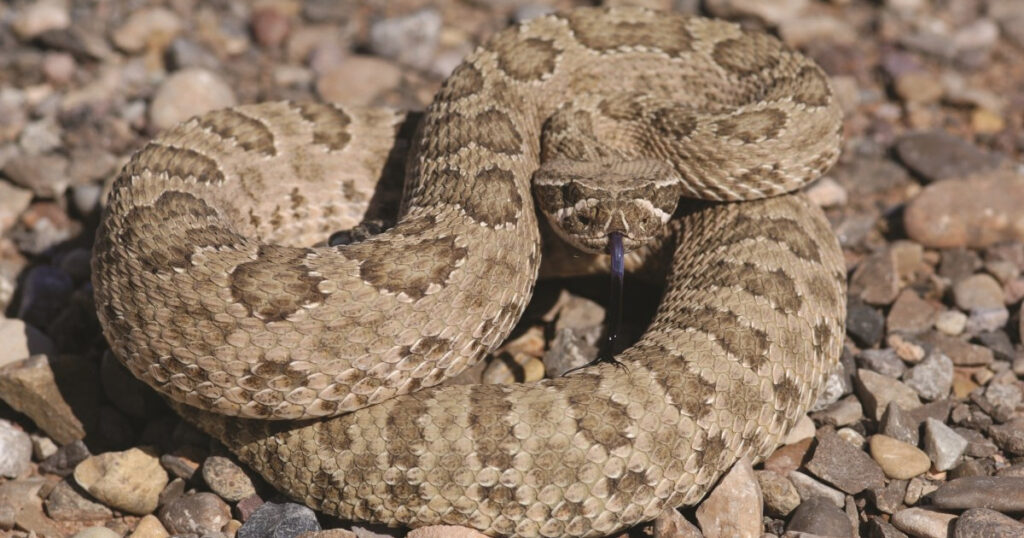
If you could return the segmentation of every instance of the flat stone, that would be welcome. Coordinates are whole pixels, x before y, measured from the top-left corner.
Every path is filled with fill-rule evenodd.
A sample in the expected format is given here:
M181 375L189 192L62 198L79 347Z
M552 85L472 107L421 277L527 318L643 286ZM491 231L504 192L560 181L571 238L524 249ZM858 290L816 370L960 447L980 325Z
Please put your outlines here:
M896 299L900 289L899 277L895 258L889 248L873 253L858 264L849 281L849 295L860 299L869 304L876 305L889 305Z
M252 480L247 475L243 469L228 458L220 456L210 456L204 460L202 467L202 475L210 489L229 502L237 502L256 493Z
M896 154L905 165L927 182L956 178L961 178L973 173L993 168L1001 162L1000 158L956 136L943 131L913 132L903 136L896 144Z
M990 427L988 433L997 446L1009 454L1015 456L1024 456L1024 418L1017 418L1013 420L1003 424Z
M840 427L858 423L864 416L862 406L855 396L852 395L836 402L819 412L814 413L814 418L820 423Z
M845 503L845 494L805 474L798 471L792 471L787 476L797 490L801 499L805 501L815 497L825 497L837 507L844 507Z
M68 173L68 159L62 155L54 153L48 154L26 154L22 153L6 161L2 167L3 174L15 184L30 190L38 197L47 198L61 197L70 184Z
M303 532L314 531L319 531L321 528L313 511L307 507L293 503L273 503L269 502L263 504L254 511L242 527L237 530L236 538L289 538Z
M980 248L1003 241L1019 241L1024 239L1024 177L1011 171L995 171L990 173L960 181L946 181L927 186L907 205L904 214L904 225L910 238L926 247L937 248L963 247Z
M236 99L233 89L215 72L200 68L189 68L177 72L165 79L154 95L149 112L151 127L159 131L168 129L194 116L210 111L235 105Z
M158 517L168 531L173 534L203 534L221 532L231 519L230 507L222 500L213 493L205 492L189 492L170 501L160 509Z
M75 481L94 497L108 506L133 514L144 515L153 512L157 506L159 495L168 482L168 475L160 465L157 458L137 448L133 448L122 452L110 452L87 458L76 466L74 473Z
M88 498L66 479L58 483L47 497L44 504L46 512L53 520L60 521L104 520L111 518L113 514L109 508Z
M891 521L896 528L917 538L948 538L950 524L957 516L953 514L948 514L926 510L919 508L909 508L893 514Z
M881 418L890 402L898 403L904 410L910 410L919 407L921 403L915 390L898 381L862 368L857 370L856 383L857 393L865 410L867 416L877 420Z
M47 435L60 444L70 443L85 437L84 427L65 400L55 381L54 374L46 355L36 355L26 359L8 364L0 369L0 397L14 409L30 417Z
M929 418L925 420L924 441L924 449L933 463L933 467L939 471L946 471L953 468L958 462L968 445L968 441L940 421Z
M324 71L316 82L316 91L324 101L358 105L370 105L385 92L398 86L402 78L402 71L392 62L380 58L369 56L353 55L346 58L337 66Z
M920 343L933 352L938 352L950 358L955 366L984 366L992 363L994 359L993 351L983 346L968 343L963 340L934 331L930 331L919 336Z
M953 538L1010 538L1024 536L1024 524L1012 518L998 512L984 508L976 508L965 511L956 521L954 527Z
M916 447L882 434L877 434L871 437L869 444L871 455L881 468L887 477L897 479L908 479L928 471L931 465L928 455Z
M939 309L931 303L920 298L914 290L907 288L902 291L893 304L888 315L886 323L888 332L900 332L915 334L926 331L933 326Z
M1024 512L1024 478L1018 477L966 477L953 480L945 483L929 496L930 504L938 509L951 510L961 510L973 508L987 508L1002 512Z
M9 421L0 419L0 476L11 478L16 478L28 471L32 455L32 442L29 435Z
M717 536L758 537L762 531L762 511L763 503L761 490L749 460L745 457L735 463L696 510L696 518L704 536Z
M906 366L898 356L895 349L891 348L884 348L882 349L865 349L858 353L856 357L856 362L858 367L868 369L888 377L895 378L901 378L906 370Z
M782 446L775 450L765 461L764 466L765 470L772 470L783 476L788 476L789 473L798 469L809 450L813 440L813 433L811 437L795 443Z
M794 532L801 532L819 536L847 537L852 535L853 529L851 524L845 513L825 498L819 497L814 497L803 502L796 508L786 527L787 533Z
M854 495L868 488L881 487L885 478L881 469L866 453L844 440L829 429L823 428L818 431L816 448L812 457L805 465L807 469L819 478L849 494Z

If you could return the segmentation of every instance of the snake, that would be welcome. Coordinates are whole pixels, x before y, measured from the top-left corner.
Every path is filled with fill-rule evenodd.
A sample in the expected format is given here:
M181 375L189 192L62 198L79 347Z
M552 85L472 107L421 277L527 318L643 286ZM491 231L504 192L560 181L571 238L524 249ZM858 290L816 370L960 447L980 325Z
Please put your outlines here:
M325 236L359 223L368 204L380 200L373 188L393 158L404 112L317 102L267 102L207 112L165 132L135 152L118 177L105 205L94 245L92 275L97 312L111 349L134 375L163 394L180 414L217 439L286 496L338 518L396 526L463 525L494 536L604 536L679 506L696 504L737 459L767 456L813 402L838 358L844 335L845 273L841 250L824 214L799 191L834 165L840 150L843 120L827 76L814 62L766 33L719 20L632 8L580 8L523 21L491 36L452 72L425 111L409 148L400 215L393 227L351 244L326 245ZM662 300L646 333L614 358L559 377L518 384L443 384L500 345L524 311L542 266L542 227L561 225L564 248L577 253L601 249L597 237L615 229L641 253L645 235L663 237L667 259ZM615 187L602 195L587 179L610 178Z

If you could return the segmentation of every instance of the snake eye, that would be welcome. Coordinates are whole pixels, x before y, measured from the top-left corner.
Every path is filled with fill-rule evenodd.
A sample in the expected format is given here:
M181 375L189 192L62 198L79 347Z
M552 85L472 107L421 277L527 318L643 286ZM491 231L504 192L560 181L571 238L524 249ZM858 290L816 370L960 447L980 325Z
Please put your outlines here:
M585 196L579 184L573 181L562 187L562 195L564 203L568 206L574 205L586 197Z

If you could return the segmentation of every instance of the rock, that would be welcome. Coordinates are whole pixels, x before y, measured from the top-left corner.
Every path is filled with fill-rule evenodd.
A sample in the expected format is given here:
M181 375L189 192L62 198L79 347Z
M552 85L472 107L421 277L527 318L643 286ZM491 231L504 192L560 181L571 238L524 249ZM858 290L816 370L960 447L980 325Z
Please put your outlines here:
M805 501L815 497L822 497L827 499L839 508L845 506L845 495L841 492L824 484L805 474L797 471L791 471L787 476L797 490L801 499Z
M13 318L0 318L0 342L4 342L4 346L0 347L0 367L38 354L52 354L56 351L52 341L48 336L32 326L19 319Z
M904 376L904 383L918 393L924 400L935 400L943 398L949 395L953 379L953 361L941 353L932 352L923 361L909 370Z
M427 68L436 53L441 31L442 19L439 12L432 8L424 8L405 16L389 18L376 21L371 25L369 47L374 54L418 68Z
M965 328L969 333L974 334L997 331L1005 327L1009 319L1009 310L1004 307L998 307L996 308L976 308L972 309Z
M32 448L33 458L39 461L44 460L57 453L58 449L57 445L48 437L44 435L30 434L30 438L32 443Z
M785 476L802 466L802 463L808 453L813 440L813 432L811 437L795 443L782 446L775 450L766 460L764 466L765 470L770 470L776 472L781 475Z
M933 103L939 100L943 95L943 88L939 78L926 70L905 72L896 76L893 85L896 92L904 102L919 104Z
M976 309L995 309L1004 307L1002 286L991 276L983 273L979 273L964 279L954 285L953 290L954 301L960 310L969 311Z
M702 535L698 527L689 521L676 509L665 509L654 522L654 538L702 538Z
M895 300L900 290L899 274L897 270L895 258L891 250L886 249L872 254L860 262L850 278L849 291L849 297L857 297L872 305L888 305Z
M10 229L18 219L19 216L28 208L33 196L32 191L18 187L4 181L0 181L0 232L4 232Z
M749 460L745 457L735 463L696 510L696 518L705 537L725 536L746 537L760 537L762 530L762 494L755 475Z
M63 477L70 475L78 464L83 461L91 455L85 444L80 439L76 441L60 446L54 454L46 458L40 465L40 471L57 475Z
M817 446L811 459L805 465L808 470L819 478L849 494L854 495L868 488L881 487L884 483L884 475L878 465L864 452L841 438L833 431L824 428L818 431Z
M23 41L29 41L48 31L67 28L72 23L66 3L58 0L44 0L23 4L11 22L11 27L19 38Z
M251 16L250 25L257 42L262 46L271 48L280 46L288 36L290 29L290 22L286 13L285 13L271 5L266 7L255 9Z
M32 453L32 443L30 437L23 431L7 420L0 419L0 476L11 478L16 478L28 471Z
M176 72L167 78L156 91L150 106L149 117L152 129L162 131L194 116L213 110L236 105L234 90L217 73L201 68L189 68Z
M865 368L891 378L901 378L906 370L906 366L898 356L895 350L891 348L884 348L882 349L865 349L858 353L856 357L856 363L858 367Z
M942 333L952 336L958 336L965 330L968 317L962 312L954 310L949 310L939 313L935 321L935 327Z
M110 518L114 515L109 508L90 499L77 490L72 483L65 479L58 483L47 497L44 504L47 513L53 520L60 521L104 520Z
M931 303L920 298L916 292L908 288L900 293L891 307L886 323L887 332L901 332L911 334L921 333L931 328L935 321L939 309Z
M26 359L8 364L0 369L0 397L14 409L30 417L47 435L60 444L65 444L84 438L85 432L83 425L64 399L56 381L46 355L36 355Z
M77 483L94 497L108 506L130 513L140 515L151 513L156 508L159 495L168 482L168 475L160 465L157 458L137 448L132 448L122 452L110 452L87 458L75 467L74 476Z
M917 446L919 440L918 423L895 402L890 402L880 421L880 433L909 444L913 446Z
M256 509L245 523L238 531L236 538L285 538L309 531L317 531L321 529L313 511L307 507L293 503L271 503L267 502Z
M878 463L887 477L898 479L908 479L926 472L930 468L931 462L927 455L916 447L882 434L877 434L871 437L869 445L872 458Z
M1004 424L990 427L988 433L997 446L1009 454L1016 456L1024 456L1024 418L1017 418Z
M84 529L73 535L72 538L121 538L121 534L105 527L99 526L92 526Z
M959 181L941 182L924 188L907 206L904 215L904 225L910 238L927 247L938 248L948 248L962 246L980 248L1002 241L1019 241L1024 239L1024 176L1011 171L998 170Z
M121 26L112 32L112 39L115 45L122 50L129 53L139 53L146 49L161 51L183 30L183 24L180 18L171 10L160 7L152 7L137 10L132 12Z
M984 508L976 508L965 511L956 521L952 538L1011 538L1024 536L1024 524L1012 518L995 511Z
M814 413L814 418L822 424L826 424L839 427L855 424L863 418L863 409L859 401L852 395L836 402L825 409L819 412Z
M57 198L63 195L69 184L67 171L68 167L68 159L61 154L28 154L22 153L6 161L2 168L3 175L10 179L15 184L29 189L37 196L44 198Z
M968 441L940 421L928 417L925 421L924 440L924 449L933 463L933 467L939 471L946 471L953 468L958 462L961 456L968 445Z
M961 510L973 508L987 508L1002 512L1019 512L1024 511L1024 477L967 477L953 480L941 485L937 490L930 494L929 500L935 508L947 510Z
M868 498L874 505L877 509L884 513L891 514L903 506L903 502L905 497L908 481L904 480L889 480L887 484L881 488L875 488L868 491Z
M993 406L1001 406L1011 410L1016 409L1024 400L1024 395L1021 388L1016 382L1004 383L992 382L986 388L984 393L985 399L989 401Z
M326 71L317 79L316 86L317 93L324 101L358 105L371 105L383 93L398 86L402 78L402 71L389 61L370 56L351 55L343 60L341 64Z
M226 457L218 456L210 456L204 460L202 468L202 475L210 489L229 502L237 502L256 493L252 480L246 474L243 469Z
M150 514L142 517L138 522L135 528L127 538L167 538L169 534L166 529L155 515Z
M808 3L807 0L707 0L704 5L709 12L717 17L730 18L755 17L760 19L769 24L774 25L795 17L802 12Z
M910 410L919 407L921 403L915 390L904 384L866 369L857 369L856 383L857 393L868 417L880 420L890 402L898 403L904 410Z
M763 495L765 508L771 517L783 518L793 511L801 502L800 496L792 482L786 478L773 471L764 470L755 472L760 487Z
M406 538L486 538L486 535L468 527L448 525L437 525L431 526L423 527L410 531ZM355 533L351 536L356 537Z
M846 205L848 198L847 191L840 184L830 177L825 176L821 178L805 190L806 194L813 203L823 208L828 208Z
M938 270L938 274L942 277L946 278L955 283L973 274L978 270L982 268L982 263L980 257L973 250L969 250L962 247L947 249L942 251Z
M950 358L955 366L979 366L991 364L994 358L992 350L984 347L968 343L958 338L950 337L937 332L929 332L920 337L921 343L930 349L932 353L940 353Z
M18 517L23 510L35 508L41 512L41 503L38 494L46 482L43 478L35 477L13 480L0 481L0 532L7 531L14 527Z
M17 225L10 235L15 241L19 249L23 252L34 255L43 255L48 250L70 240L81 231L82 223L76 220L72 220L58 203L46 201L33 202L22 215ZM37 321L26 318L20 312L28 308L23 304L18 315L30 323ZM47 266L37 266L31 271L34 273Z
M876 309L858 300L851 300L847 306L846 331L857 344L863 347L873 347L879 343L883 335L885 320L884 316Z
M220 532L228 523L231 519L230 507L216 495L206 492L189 492L170 501L160 509L158 517L168 531L173 534L186 534L193 533L201 535Z
M926 510L919 508L910 508L896 512L892 517L891 522L898 529L907 533L916 538L948 538L950 522L957 517L952 514L948 514Z
M803 502L794 512L786 528L787 533L801 532L816 536L841 537L847 537L852 535L853 529L850 522L845 513L823 497L814 497Z
M996 167L1000 164L1001 158L965 141L961 138L943 131L925 131L906 134L896 143L896 154L905 165L928 183L945 179L960 178Z

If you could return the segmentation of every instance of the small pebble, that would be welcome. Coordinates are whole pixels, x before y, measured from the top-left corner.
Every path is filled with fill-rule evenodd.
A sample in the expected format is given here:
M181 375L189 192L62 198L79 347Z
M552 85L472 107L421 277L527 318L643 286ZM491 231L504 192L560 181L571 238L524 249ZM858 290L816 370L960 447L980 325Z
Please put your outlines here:
M1009 319L1009 310L1004 307L1000 306L993 308L975 308L971 310L965 328L968 333L974 334L995 331L1003 328Z
M441 13L432 8L424 8L405 16L378 20L370 26L370 49L374 54L418 68L424 68L429 65L436 52L442 25Z
M112 34L112 39L115 45L122 50L129 53L139 53L148 47L161 49L171 42L183 29L183 23L176 13L163 7L153 7L140 9L132 12L121 26L114 30Z
M967 175L992 168L1000 162L999 158L956 136L943 131L914 132L904 136L896 143L896 152L901 161L921 177L929 182L953 178L961 178Z
M193 533L197 534L216 533L221 531L231 519L230 507L222 500L213 493L205 492L189 492L170 501L159 510L158 518L170 534L186 534Z
M220 76L209 70L198 68L189 68L174 73L163 82L154 94L149 113L151 127L158 131L166 130L191 117L213 110L232 106L237 103L234 91Z
M883 472L875 462L863 451L839 437L835 432L824 428L818 431L817 438L818 442L812 457L804 466L817 477L849 494L854 495L866 489L881 487L884 483Z
M881 340L884 332L885 318L878 310L860 301L850 301L847 307L846 329L851 338L859 345L863 347L872 347L878 344Z
M913 446L882 434L876 434L868 441L872 458L878 463L887 477L898 479L908 479L924 473L930 468L931 462L927 454Z
M921 403L915 390L900 382L869 370L861 368L857 370L857 391L867 416L879 421L884 413L887 406L892 402L899 404L903 409L908 411L920 407Z
M828 208L847 205L848 196L847 191L836 181L830 177L825 176L811 185L806 191L808 198L815 204L823 208Z
M29 435L7 420L0 419L0 476L11 478L16 478L28 471L32 453L32 443Z
M978 273L955 284L953 288L953 295L956 305L963 311L971 311L977 309L998 309L1004 307L1002 286L990 274Z
M955 519L956 515L926 510L919 508L909 508L896 512L892 517L891 522L898 529L907 533L916 538L948 538L948 531L951 521Z
M925 421L924 438L924 449L933 463L933 468L939 471L946 471L953 468L959 461L961 456L968 445L968 441L940 421L928 417Z
M891 378L898 378L902 377L907 368L894 349L890 348L885 348L881 349L866 349L857 354L856 361L858 367L865 368Z
M150 514L142 517L138 522L131 534L128 535L129 538L167 538L169 534L163 525L155 515Z
M121 538L121 534L105 527L99 526L95 526L91 527L88 527L74 534L71 538Z
M850 536L853 531L851 524L845 513L825 498L819 497L814 497L803 502L796 508L786 527L787 533L800 532L818 536L830 536L843 537Z
M210 489L229 502L237 502L244 498L255 495L255 489L251 479L247 476L243 469L228 458L220 456L210 456L204 460L202 468L202 475L205 481L209 485Z
M842 508L845 504L845 494L805 474L798 471L791 471L787 476L798 492L802 500L807 500L816 497L822 497L826 498L836 506Z
M904 383L915 391L925 400L931 401L946 397L949 393L953 382L953 363L951 359L941 353L931 353L921 362L905 373L904 378Z
M965 313L955 310L948 310L940 313L937 317L935 323L935 327L943 333L952 336L957 336L964 332L968 318Z
M346 58L337 66L325 71L316 81L316 90L321 99L328 102L336 102L354 105L370 105L383 93L398 86L402 78L402 71L390 61L370 56L353 55Z

